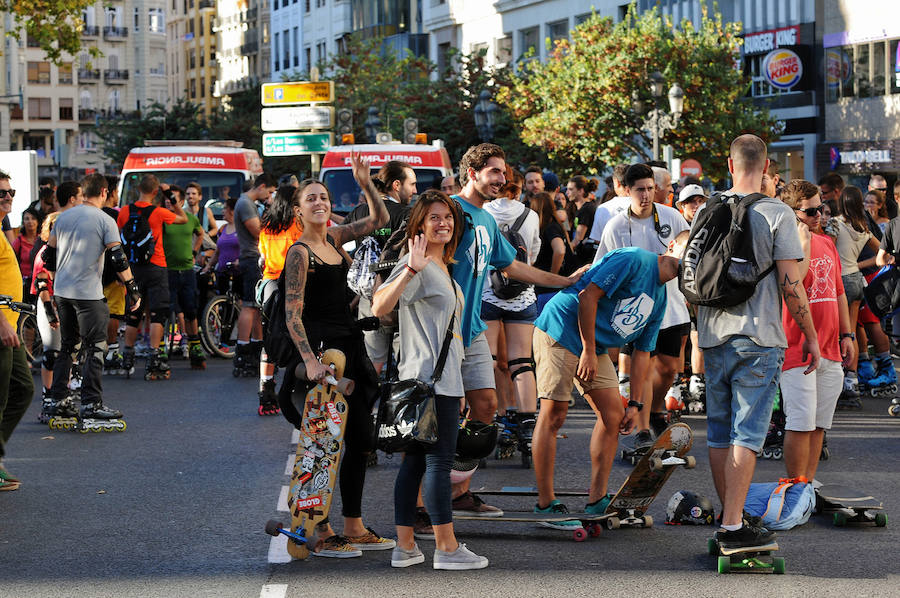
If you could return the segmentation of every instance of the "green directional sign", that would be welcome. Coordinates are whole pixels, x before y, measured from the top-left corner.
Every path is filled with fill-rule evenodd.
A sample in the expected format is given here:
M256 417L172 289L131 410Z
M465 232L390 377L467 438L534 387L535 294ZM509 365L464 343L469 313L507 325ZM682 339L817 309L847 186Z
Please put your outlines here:
M324 153L333 145L333 132L325 133L267 133L263 135L263 156L285 156Z

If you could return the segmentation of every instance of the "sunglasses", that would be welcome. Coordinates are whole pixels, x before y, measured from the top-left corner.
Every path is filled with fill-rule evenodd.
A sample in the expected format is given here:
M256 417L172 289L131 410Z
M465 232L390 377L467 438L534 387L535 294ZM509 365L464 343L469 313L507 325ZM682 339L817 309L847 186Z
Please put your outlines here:
M0 189L0 198L4 197L8 194L11 198L15 196L16 190L14 189Z
M797 209L796 211L802 212L808 217L814 217L818 214L822 213L824 210L823 204L818 206L805 209Z

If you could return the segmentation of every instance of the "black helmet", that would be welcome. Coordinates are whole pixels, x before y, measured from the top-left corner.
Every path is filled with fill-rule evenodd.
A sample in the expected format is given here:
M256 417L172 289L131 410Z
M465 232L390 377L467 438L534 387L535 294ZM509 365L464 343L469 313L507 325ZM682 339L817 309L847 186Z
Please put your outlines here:
M668 501L666 511L666 524L677 525L685 524L694 525L705 525L712 524L716 518L712 502L707 498L686 490L682 490L674 494Z
M493 452L496 446L498 435L498 428L494 423L488 424L475 420L466 420L459 429L456 450L456 455L462 459L472 459L476 460L485 458Z

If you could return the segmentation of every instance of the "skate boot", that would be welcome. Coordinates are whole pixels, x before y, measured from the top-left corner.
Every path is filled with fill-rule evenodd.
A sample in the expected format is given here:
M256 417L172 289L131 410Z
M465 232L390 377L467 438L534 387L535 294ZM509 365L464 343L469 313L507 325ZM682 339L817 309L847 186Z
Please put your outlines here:
M171 376L171 371L167 361L163 360L158 352L153 352L147 360L144 379L148 381L153 380L169 379Z
M532 442L533 432L536 422L536 417L534 413L515 413L512 418L514 421L518 447L521 457L521 463L523 468L530 468L532 464Z
M78 410L75 404L73 396L70 395L59 401L52 401L48 409L49 415L48 425L51 430L74 430L78 428Z
M848 370L845 374L843 388L837 402L836 409L840 410L851 409L861 409L862 405L860 401L860 395L858 387L858 382L856 373Z
M688 391L689 395L688 412L692 414L700 414L705 413L706 394L705 379L704 374L695 374L691 376Z
M495 458L499 460L511 458L515 453L517 446L515 418L516 411L508 412L504 415L498 415L495 419L499 431L497 445L495 451Z
M135 364L135 349L126 347L122 359L121 369L123 374L129 379L135 370L134 364Z
M118 344L111 344L107 353L104 359L103 372L104 375L121 375L125 373L123 366L123 356L118 351Z
M261 416L272 415L276 415L280 413L280 409L278 403L278 399L275 388L275 383L274 379L268 379L263 382L262 389L258 392L259 402L258 414Z
M93 403L82 403L80 411L79 426L78 428L80 432L85 433L89 431L94 432L123 432L126 428L125 422L122 418L122 412L104 405L101 400Z
M890 355L876 358L877 375L868 381L869 393L875 398L896 396L898 389L896 370L895 369Z
M872 361L866 358L859 358L858 363L857 376L860 393L869 387L870 381L878 375L878 374Z
M682 413L685 409L685 400L688 394L687 389L687 380L680 374L668 391L665 397L665 404L670 416L671 421L678 421Z
M264 347L262 340L251 340L249 344L250 368L252 371L251 377L259 376L260 369L261 355Z
M54 402L49 393L49 389L44 388L42 392L42 407L37 419L40 423L44 424L48 423L52 414L54 406Z
M191 339L188 350L190 361L190 365L191 369L200 370L206 369L206 357L199 340Z
M654 440L664 433L671 423L671 418L670 413L666 411L654 412L650 414L650 425L653 435Z
M235 347L233 361L233 368L232 373L234 377L253 377L258 375L258 365L254 368L251 352L251 348L249 344L237 344Z
M170 357L166 347L166 343L163 341L161 341L157 351L159 356L160 360L168 364Z
M763 448L758 455L765 459L781 460L783 457L783 446L785 430L785 416L783 411L779 410L773 411L769 427Z

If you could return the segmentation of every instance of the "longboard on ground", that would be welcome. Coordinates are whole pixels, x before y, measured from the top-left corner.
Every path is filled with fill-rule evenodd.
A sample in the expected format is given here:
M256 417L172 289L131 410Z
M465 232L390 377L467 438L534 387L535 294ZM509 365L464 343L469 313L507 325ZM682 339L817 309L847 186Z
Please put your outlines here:
M883 512L883 503L870 495L846 486L836 485L822 485L816 488L817 504L817 512L833 514L834 526L873 524L878 527L885 527L887 523L887 514ZM870 511L880 511L874 514Z

